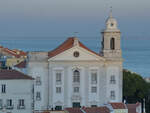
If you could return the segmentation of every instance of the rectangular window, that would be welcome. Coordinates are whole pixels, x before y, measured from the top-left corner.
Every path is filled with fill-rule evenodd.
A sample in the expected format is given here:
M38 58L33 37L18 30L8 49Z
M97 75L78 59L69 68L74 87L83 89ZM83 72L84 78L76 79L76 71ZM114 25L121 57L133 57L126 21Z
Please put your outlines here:
M115 91L111 91L110 94L110 98L113 100L115 100Z
M6 85L4 84L2 84L2 88L1 92L4 93L6 93Z
M13 106L12 99L7 99L7 107L6 105L7 109L13 109Z
M24 99L19 99L18 104L18 109L25 109Z
M74 93L79 93L79 87L74 87Z
M110 78L110 82L111 84L115 84L116 83L115 76L113 74Z
M97 73L98 72L94 71L92 72L91 73L91 83L93 84L97 84Z
M12 99L8 99L7 102L7 106L12 106Z
M36 92L36 99L37 101L41 100L41 93L40 92Z
M97 91L97 87L92 87L91 90L92 93L96 93Z
M57 84L59 82L61 82L61 73L62 72L58 71L56 73L56 80Z
M19 99L19 106L24 106L24 99Z
M61 93L61 87L56 87L56 93Z
M41 85L41 77L36 77L36 85Z
M80 77L78 76L73 76L73 82L76 83L80 83Z
M0 100L0 110L2 108L3 104L3 102L1 98Z

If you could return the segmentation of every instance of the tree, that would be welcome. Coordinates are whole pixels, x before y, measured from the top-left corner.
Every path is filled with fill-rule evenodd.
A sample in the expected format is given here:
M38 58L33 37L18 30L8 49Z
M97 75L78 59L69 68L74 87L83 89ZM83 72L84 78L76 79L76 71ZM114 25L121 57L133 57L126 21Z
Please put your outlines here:
M150 88L150 84L145 81L139 74L131 72L132 71L124 70L123 73L123 99L125 99L127 103L134 103L139 102L143 103L143 100L145 97L146 101L149 94Z

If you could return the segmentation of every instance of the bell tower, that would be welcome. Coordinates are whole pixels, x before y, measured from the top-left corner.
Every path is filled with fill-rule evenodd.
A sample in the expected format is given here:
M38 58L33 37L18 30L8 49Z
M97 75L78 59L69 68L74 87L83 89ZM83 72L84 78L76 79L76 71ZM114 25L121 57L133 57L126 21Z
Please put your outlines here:
M122 54L120 44L120 37L121 33L117 26L117 21L112 15L112 11L111 9L110 14L107 20L106 21L106 28L101 32L102 34L102 55L106 58L111 59L115 59L122 58Z

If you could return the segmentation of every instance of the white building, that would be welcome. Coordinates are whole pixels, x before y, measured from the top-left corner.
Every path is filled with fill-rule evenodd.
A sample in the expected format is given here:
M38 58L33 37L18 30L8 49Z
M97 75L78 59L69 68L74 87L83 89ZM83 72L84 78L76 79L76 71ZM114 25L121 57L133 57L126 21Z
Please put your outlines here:
M68 38L65 42L52 51L48 52L30 52L28 56L28 61L27 68L28 74L35 78L34 84L34 101L35 99L34 106L35 110L58 109L63 109L67 107L72 107L87 106L85 107L94 106L99 106L109 102L122 102L122 55L120 45L120 31L117 27L117 23L116 19L112 17L111 13L106 22L106 29L102 31L102 50L100 50L100 53L96 53L88 48L84 45L75 37Z
M13 70L0 70L0 113L32 113L33 107L33 78L32 78L29 76L23 74L23 73Z

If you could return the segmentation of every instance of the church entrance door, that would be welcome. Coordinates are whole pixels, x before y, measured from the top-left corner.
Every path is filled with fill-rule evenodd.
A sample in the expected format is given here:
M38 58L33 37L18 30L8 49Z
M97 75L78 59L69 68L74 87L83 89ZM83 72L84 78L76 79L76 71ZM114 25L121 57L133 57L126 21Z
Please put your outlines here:
M80 107L80 102L73 102L73 108L80 108L81 106Z

